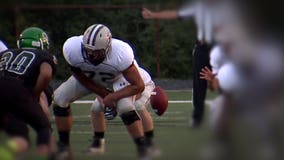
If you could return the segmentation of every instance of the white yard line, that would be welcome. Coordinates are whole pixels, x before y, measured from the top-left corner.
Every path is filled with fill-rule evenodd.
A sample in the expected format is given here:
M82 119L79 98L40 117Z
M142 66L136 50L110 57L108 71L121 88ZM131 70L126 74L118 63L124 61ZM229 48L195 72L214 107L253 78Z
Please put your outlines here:
M73 103L78 104L92 104L93 102L93 100L76 100L78 101L74 101ZM192 101L190 100L170 100L167 102L172 103L192 103Z
M192 100L169 100L168 103L176 104L179 103L192 103ZM78 100L73 102L75 104L92 104L93 102L93 100ZM210 100L206 100L206 103L209 104L210 102Z

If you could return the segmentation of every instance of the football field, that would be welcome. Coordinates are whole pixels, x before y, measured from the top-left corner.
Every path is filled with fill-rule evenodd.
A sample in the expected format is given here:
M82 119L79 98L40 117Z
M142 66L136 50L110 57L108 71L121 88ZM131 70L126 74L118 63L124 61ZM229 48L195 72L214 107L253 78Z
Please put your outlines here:
M169 105L167 111L161 116L157 116L152 110L150 106L148 106L148 110L150 111L154 121L155 127L155 140L162 153L161 156L155 159L167 160L181 159L185 160L190 159L198 159L202 151L202 149L208 140L210 133L206 116L205 118L205 122L200 129L193 129L189 127L189 120L192 112L191 91L168 91ZM106 151L104 155L90 156L86 156L83 151L90 145L93 133L90 121L90 104L85 100L90 100L95 97L92 95L80 100L87 103L72 103L73 127L71 134L71 142L74 160L89 160L93 159L110 160L118 159L121 160L129 160L136 159L136 151L135 146L120 118L118 116L113 120L107 121L107 130L105 134L106 144ZM52 123L54 130L56 130L54 122L52 118ZM57 139L56 131L54 133Z

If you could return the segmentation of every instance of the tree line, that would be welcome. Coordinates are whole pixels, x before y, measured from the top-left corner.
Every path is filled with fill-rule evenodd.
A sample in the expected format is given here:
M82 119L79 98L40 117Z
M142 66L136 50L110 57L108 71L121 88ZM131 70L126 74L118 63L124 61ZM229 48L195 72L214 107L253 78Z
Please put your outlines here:
M16 47L16 39L20 31L27 27L36 26L43 28L48 33L51 43L50 52L56 56L59 62L57 71L55 78L59 80L65 79L71 74L62 54L62 46L66 39L75 35L81 35L87 27L95 23L102 23L108 26L111 30L114 38L117 38L127 42L132 46L139 64L144 68L150 72L153 78L180 79L191 79L192 75L192 50L194 43L195 30L193 21L189 20L146 20L141 17L141 7L146 6L156 10L168 8L177 8L179 1L141 1L136 0L126 1L119 0L109 1L108 0L102 1L84 1L76 4L75 2L68 2L68 4L62 0L51 0L38 2L34 0L20 1L21 3L12 4L6 7L2 7L0 13L1 17L0 32L0 39L4 40L10 48Z

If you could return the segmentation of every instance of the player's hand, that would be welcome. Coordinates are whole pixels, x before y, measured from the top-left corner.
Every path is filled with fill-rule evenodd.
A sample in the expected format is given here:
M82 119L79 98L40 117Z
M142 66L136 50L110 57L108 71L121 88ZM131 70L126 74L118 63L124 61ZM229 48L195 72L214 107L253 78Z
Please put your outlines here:
M149 19L153 18L153 14L151 10L150 12L150 10L146 8L142 8L142 9L141 13L143 18L145 19Z
M215 77L215 76L210 69L206 66L203 68L202 69L200 73L200 78L208 81L212 81Z
M103 104L106 106L111 107L115 107L116 105L117 100L114 94L110 93L108 95L103 98Z

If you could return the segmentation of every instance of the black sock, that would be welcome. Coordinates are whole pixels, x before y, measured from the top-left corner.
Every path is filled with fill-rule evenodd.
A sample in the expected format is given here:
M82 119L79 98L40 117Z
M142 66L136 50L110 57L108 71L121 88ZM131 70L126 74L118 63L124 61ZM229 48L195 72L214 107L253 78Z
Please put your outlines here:
M59 141L65 145L70 145L70 132L68 131L58 131L59 139Z
M152 130L145 132L144 133L146 140L147 145L149 145L149 146L153 144L154 131Z
M142 156L146 154L147 150L147 146L145 137L143 136L144 137L139 137L134 139L134 141L137 147L137 149L139 156Z
M101 139L105 138L104 137L104 132L94 132L93 140L92 145L92 147L100 147L101 145Z
M103 139L104 137L104 132L94 132L94 140L95 138L99 139Z

